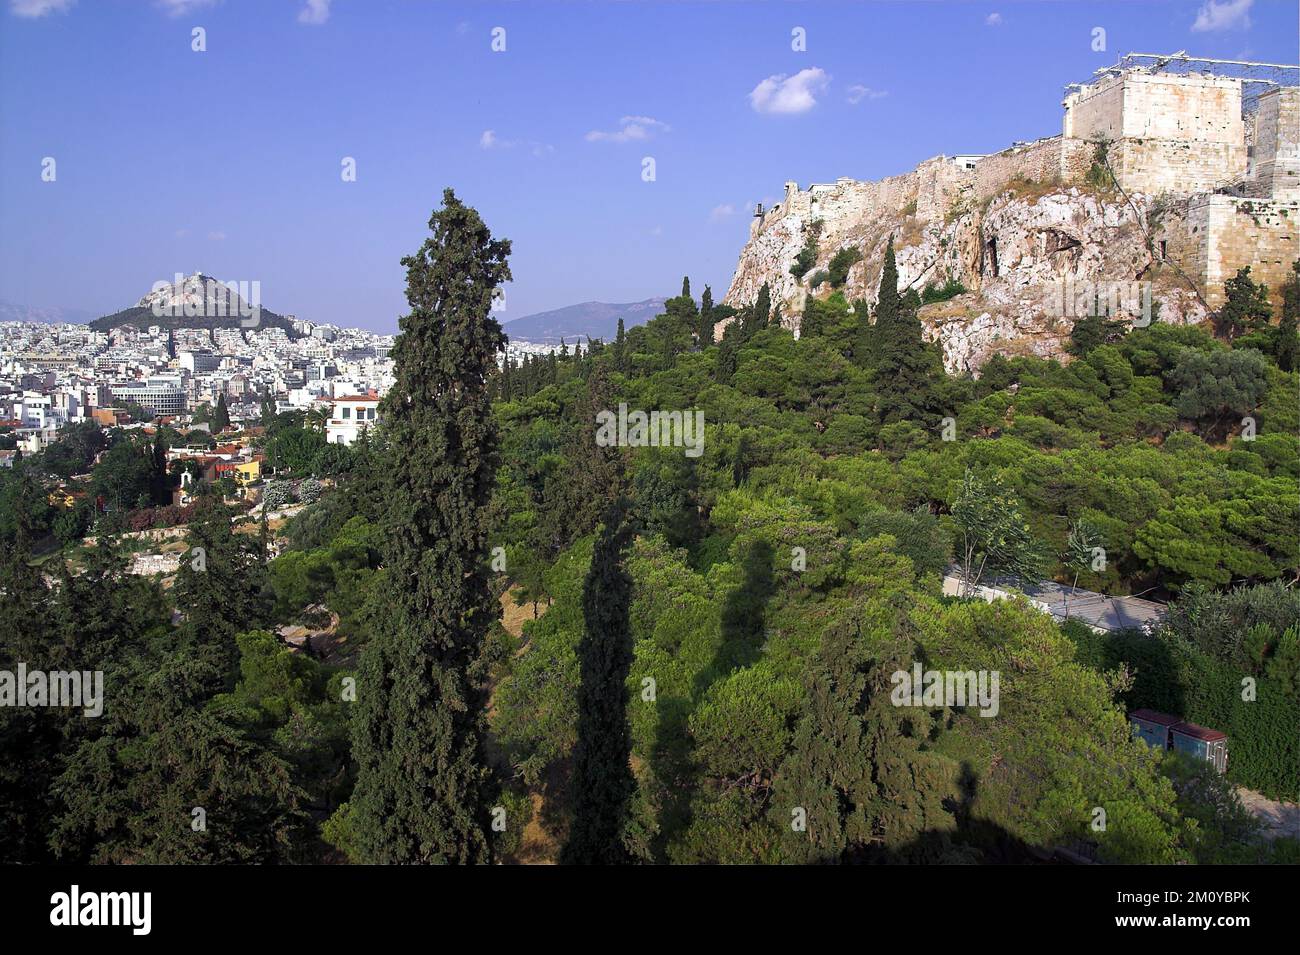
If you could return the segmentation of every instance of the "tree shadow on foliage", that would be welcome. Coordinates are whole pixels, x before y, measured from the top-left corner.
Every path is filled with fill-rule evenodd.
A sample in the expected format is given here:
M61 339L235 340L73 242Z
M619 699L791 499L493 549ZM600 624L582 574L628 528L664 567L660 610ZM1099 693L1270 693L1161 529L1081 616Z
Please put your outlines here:
M688 828L692 820L691 802L696 790L693 744L689 730L689 720L710 686L736 668L754 665L761 656L767 603L776 589L773 568L774 550L768 541L758 541L750 547L742 560L742 582L728 595L722 611L721 640L713 658L695 679L689 697L662 698L657 702L658 718L655 741L650 761L654 776L664 784L665 790L657 821L659 832L651 848L655 858L663 862L665 850L672 837Z
M1051 857L1049 852L1031 846L1001 826L989 820L973 817L971 811L978 788L978 780L970 763L964 760L958 783L958 794L948 807L954 814L957 824L955 830L926 830L902 845L887 847L876 844L848 849L843 862L851 864L888 865L1017 864L1041 864Z

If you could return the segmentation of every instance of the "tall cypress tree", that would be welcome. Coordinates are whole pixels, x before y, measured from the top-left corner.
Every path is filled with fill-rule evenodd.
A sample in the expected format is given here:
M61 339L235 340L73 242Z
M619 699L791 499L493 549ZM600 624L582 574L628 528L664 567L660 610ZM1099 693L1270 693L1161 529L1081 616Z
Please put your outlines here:
M1274 333L1275 338L1274 355L1279 368L1283 371L1289 372L1295 370L1300 363L1300 341L1297 337L1297 328L1300 323L1300 260L1293 262L1292 273L1282 287L1283 299L1280 322Z
M216 407L214 411L210 426L213 433L219 433L229 427L230 421L225 393L223 392L219 397Z
M573 822L560 861L567 864L616 864L631 861L621 838L635 784L630 768L631 734L627 716L627 678L633 657L630 623L631 580L623 567L623 553L630 537L621 500L608 509L601 534L596 542L583 590L584 633L578 648L581 672L577 734L570 790L573 794Z
M913 288L901 296L898 291L898 276L891 236L887 246L875 314L873 359L879 399L878 412L882 425L902 421L920 422L930 398L932 379L942 371L934 348L924 342L922 324L917 315L921 300Z
M384 518L391 626L374 637L362 655L352 744L359 773L351 807L360 854L372 863L472 863L489 861L490 782L483 749L486 698L482 667L487 630L500 611L490 591L486 563L488 509L499 458L486 381L506 340L491 310L494 290L510 277L508 240L494 240L478 214L447 189L428 223L432 234L415 254L405 257L409 311L394 349L395 383L385 398L383 415L390 445L388 508Z
M765 282L760 289L756 302L753 309L752 330L757 331L762 330L768 327L771 308L771 297L769 285Z
M618 319L616 336L614 344L614 355L613 357L615 370L621 373L625 373L627 369L626 352L626 342L624 321L621 317Z
M740 319L736 318L727 325L719 345L715 370L715 379L719 382L725 384L730 382L738 367L738 353L741 345L740 332Z
M699 321L697 330L698 346L702 351L713 343L713 328L714 324L713 311L713 301L711 287L706 285L702 294L699 315Z
M887 244L878 292L878 296L875 312L876 325L878 334L884 335L897 317L901 302L898 290L898 276L892 235Z

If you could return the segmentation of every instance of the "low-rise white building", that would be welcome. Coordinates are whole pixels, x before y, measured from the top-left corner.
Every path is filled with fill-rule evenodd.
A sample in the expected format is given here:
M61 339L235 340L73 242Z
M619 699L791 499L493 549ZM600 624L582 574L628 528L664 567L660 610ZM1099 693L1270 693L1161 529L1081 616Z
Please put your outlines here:
M380 399L375 393L364 395L353 395L336 398L333 403L326 431L328 443L352 445L365 428L373 426L378 421L378 406Z

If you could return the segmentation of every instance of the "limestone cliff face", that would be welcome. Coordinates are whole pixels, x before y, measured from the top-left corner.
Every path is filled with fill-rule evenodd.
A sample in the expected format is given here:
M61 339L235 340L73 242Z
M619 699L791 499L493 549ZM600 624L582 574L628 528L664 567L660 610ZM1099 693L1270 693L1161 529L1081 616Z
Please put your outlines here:
M1075 318L1091 311L1082 304L1087 292L1096 291L1119 307L1111 314L1142 324L1155 308L1161 322L1200 322L1208 316L1205 306L1177 268L1158 259L1159 242L1149 239L1154 202L1143 195L1037 183L1017 178L982 198L974 183L959 178L943 187L946 209L925 206L926 195L897 191L893 208L887 202L854 200L845 181L800 201L804 193L787 191L787 202L755 227L741 257L725 302L738 308L753 302L765 281L790 328L797 330L807 294L824 297L832 293L828 283L813 291L809 282L841 248L858 248L865 257L850 269L843 291L849 300L875 301L887 238L894 237L900 287L920 289L956 279L969 291L954 298L921 308L927 339L940 341L949 372L975 371L995 353L1062 357ZM789 272L806 241L811 222L821 221L816 264L800 282ZM1150 308L1143 308L1146 286L1149 282Z

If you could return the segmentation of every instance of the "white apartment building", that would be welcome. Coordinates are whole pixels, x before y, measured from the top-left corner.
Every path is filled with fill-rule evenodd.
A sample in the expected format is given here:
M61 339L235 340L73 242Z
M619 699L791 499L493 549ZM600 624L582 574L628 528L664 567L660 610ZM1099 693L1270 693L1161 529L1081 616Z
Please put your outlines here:
M159 415L172 415L185 413L186 407L186 394L182 389L170 384L134 383L111 386L114 399L122 401L133 401Z
M336 398L333 403L330 418L327 423L327 442L332 443L350 445L354 443L363 429L374 425L377 420L379 397L373 393L365 395L353 395Z

